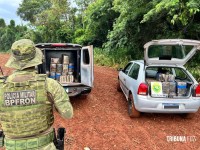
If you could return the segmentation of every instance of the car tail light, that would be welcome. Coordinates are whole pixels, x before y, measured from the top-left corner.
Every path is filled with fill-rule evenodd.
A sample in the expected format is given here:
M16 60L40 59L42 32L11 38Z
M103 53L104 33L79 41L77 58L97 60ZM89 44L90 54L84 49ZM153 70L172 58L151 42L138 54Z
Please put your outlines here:
M200 97L200 85L199 84L194 88L194 92L193 96L196 97Z
M148 93L148 85L144 83L141 83L139 86L137 94L140 95L147 95Z

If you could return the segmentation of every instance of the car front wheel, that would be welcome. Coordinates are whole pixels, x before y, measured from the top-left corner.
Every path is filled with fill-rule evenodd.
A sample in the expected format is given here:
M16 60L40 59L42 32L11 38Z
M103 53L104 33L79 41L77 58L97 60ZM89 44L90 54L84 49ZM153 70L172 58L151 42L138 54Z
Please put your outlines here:
M140 117L140 112L135 108L134 101L132 94L130 94L128 100L128 113L131 118L136 118Z

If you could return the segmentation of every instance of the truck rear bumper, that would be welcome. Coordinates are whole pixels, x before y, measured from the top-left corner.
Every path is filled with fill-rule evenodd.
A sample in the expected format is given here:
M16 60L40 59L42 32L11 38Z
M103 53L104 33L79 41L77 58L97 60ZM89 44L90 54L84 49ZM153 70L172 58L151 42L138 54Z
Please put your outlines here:
M91 87L84 86L76 87L78 86L74 86L70 87L64 87L65 90L69 96L70 97L78 96L79 95L83 94L87 94L91 92Z

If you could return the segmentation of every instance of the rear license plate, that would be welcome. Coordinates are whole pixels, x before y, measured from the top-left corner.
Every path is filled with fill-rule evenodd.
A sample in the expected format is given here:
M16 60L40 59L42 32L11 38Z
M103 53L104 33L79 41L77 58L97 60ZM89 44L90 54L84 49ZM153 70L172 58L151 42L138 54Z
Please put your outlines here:
M163 103L164 110L165 109L179 109L179 104L167 103Z

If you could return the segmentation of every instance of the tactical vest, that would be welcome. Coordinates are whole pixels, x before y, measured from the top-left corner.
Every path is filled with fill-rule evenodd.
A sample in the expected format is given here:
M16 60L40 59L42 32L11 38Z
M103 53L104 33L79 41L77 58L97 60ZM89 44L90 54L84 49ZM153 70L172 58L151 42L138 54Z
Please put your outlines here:
M2 125L2 128L6 136L12 138L17 138L37 135L46 130L52 126L54 120L53 116L52 103L48 101L46 86L46 75L37 74L28 76L18 75L11 81L7 81L4 83L0 82L0 121ZM23 82L19 81L23 78ZM17 79L17 81L14 80Z

